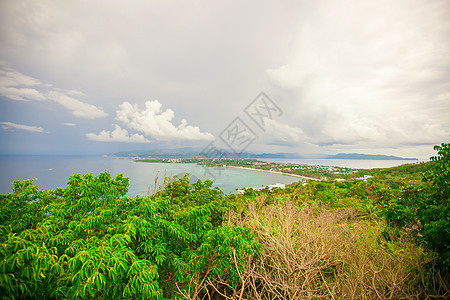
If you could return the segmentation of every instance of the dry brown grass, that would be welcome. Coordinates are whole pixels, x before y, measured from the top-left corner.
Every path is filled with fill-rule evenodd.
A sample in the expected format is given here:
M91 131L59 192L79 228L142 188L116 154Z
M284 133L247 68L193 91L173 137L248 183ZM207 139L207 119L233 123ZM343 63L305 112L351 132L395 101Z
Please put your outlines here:
M316 204L306 205L300 209L292 202L278 202L272 205L265 205L265 200L263 195L250 205L247 213L238 215L231 213L228 220L230 224L252 227L258 241L262 246L262 252L248 260L246 270L239 273L243 283L240 291L236 291L227 299L417 299L428 298L430 293L427 289L429 277L424 267L432 258L421 249L406 239L396 243L390 243L383 239L384 224L379 221L362 220L355 218L355 213L352 208L329 209L321 208ZM438 276L432 280L443 280Z

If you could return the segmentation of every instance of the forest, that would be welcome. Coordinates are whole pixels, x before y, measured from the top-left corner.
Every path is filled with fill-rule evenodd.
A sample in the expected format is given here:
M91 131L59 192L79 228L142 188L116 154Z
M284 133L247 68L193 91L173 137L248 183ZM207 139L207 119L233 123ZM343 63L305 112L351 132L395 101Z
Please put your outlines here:
M435 145L436 155L427 163L364 171L374 177L365 180L347 179L343 181L330 180L297 182L280 189L256 191L248 188L243 195L226 195L209 180L191 183L188 176L168 178L154 195L127 197L128 179L119 174L114 178L106 171L96 176L89 174L73 174L68 180L67 187L53 190L41 190L30 180L12 182L14 192L0 195L0 294L3 299L444 299L450 297L449 273L450 269L450 212L448 202L450 190L450 144Z

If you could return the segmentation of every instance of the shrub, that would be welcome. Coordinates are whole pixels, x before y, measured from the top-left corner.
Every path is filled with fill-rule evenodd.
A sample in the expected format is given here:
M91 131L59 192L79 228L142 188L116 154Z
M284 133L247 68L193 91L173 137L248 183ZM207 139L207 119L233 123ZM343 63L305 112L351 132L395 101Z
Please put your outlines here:
M108 299L152 299L173 298L181 295L197 298L214 290L209 283L219 280L223 285L214 287L222 292L233 290L240 282L238 271L245 268L241 261L256 251L257 246L252 240L252 234L249 229L232 226L222 226L215 215L223 193L219 190L211 188L211 182L198 182L191 186L184 178L172 180L167 189L151 197L137 197L133 199L126 196L129 181L120 174L114 179L105 171L97 176L75 174L70 177L67 188L53 191L39 191L32 181L14 182L14 192L0 197L0 294L9 299L32 297L40 299L56 298L85 299L97 298Z
M386 240L383 236L386 226L383 221L374 221L356 218L357 212L352 208L344 208L330 209L316 202L304 205L300 208L292 202L287 201L278 203L269 207L264 205L264 197L257 197L244 218L230 218L232 224L251 227L255 233L255 237L262 247L261 252L255 257L247 261L248 266L242 276L247 285L244 295L246 299L405 299L428 296L436 292L441 295L446 293L444 280L427 269L427 264L433 259L432 255L416 245L404 234L393 241Z

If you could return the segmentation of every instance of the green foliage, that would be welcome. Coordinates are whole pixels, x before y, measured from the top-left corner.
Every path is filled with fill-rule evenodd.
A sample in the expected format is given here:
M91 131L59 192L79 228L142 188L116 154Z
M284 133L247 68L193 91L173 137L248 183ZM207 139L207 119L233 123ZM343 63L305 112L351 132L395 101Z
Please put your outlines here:
M433 148L438 151L438 155L431 158L434 163L431 169L423 174L423 181L426 183L424 191L423 200L418 210L418 215L423 225L423 231L424 237L431 247L441 254L441 261L446 269L450 271L450 208L448 203L450 192L450 144L442 144Z
M450 266L449 244L450 230L448 199L449 193L449 144L434 147L438 152L431 162L381 170L364 170L374 178L363 180L296 182L284 189L255 191L248 188L243 195L226 196L208 180L190 183L187 175L180 178L166 178L163 188L150 197L127 198L128 180L121 175L113 178L106 171L95 177L91 174L69 176L67 188L51 191L38 189L31 180L13 182L13 193L0 196L0 296L5 299L135 299L214 298L221 294L234 298L263 294L271 289L279 299L286 298L290 290L295 290L293 298L306 293L334 298L356 292L367 293L363 298L394 298L398 295L448 295L448 282L444 282ZM285 272L286 267L299 263L299 277ZM324 241L315 254L310 249L317 241ZM300 272L314 272L321 270L315 277L301 276ZM300 262L309 255L316 266ZM432 257L438 257L437 264L429 268ZM327 253L328 262L316 260ZM277 282L284 273L287 284ZM280 261L280 271L271 272ZM280 227L280 220L286 221L286 227ZM312 285L305 288L306 277ZM413 278L411 285L406 284L407 278ZM418 180L423 171L423 182ZM309 242L303 239L310 234ZM350 238L358 242L348 243ZM297 242L296 248L289 248Z
M416 235L441 256L438 261L445 270L450 270L450 209L448 203L448 198L450 190L450 148L449 144L443 144L434 148L438 151L438 155L431 158L432 162L428 164L429 166L423 174L423 184L403 184L396 186L391 183L389 188L379 192L380 203L383 205L383 209L386 219L392 226L405 227L416 230Z
M220 206L223 194L219 189L211 189L212 182L208 181L189 184L186 177L170 181L164 190L151 197L126 198L128 179L120 175L113 179L107 171L95 177L91 174L75 174L69 178L67 188L53 191L39 191L32 181L14 182L14 192L0 196L0 294L8 299L32 297L38 299L93 299L154 299L173 298L182 293L196 297L207 291L197 288L191 289L191 284L201 278L220 276L228 281L230 286L234 286L240 282L232 263L252 254L258 249L252 241L252 234L248 229L221 225Z
M423 181L431 184L432 188L432 196L436 199L442 200L439 202L447 202L450 195L450 144L443 143L441 146L437 145L434 148L439 154L430 158L434 163L431 169L423 174Z
M397 180L401 179L405 182L420 183L422 178L421 174L427 171L431 168L433 164L428 162L419 162L421 163L406 164L394 167L382 169L360 170L359 174L363 175L367 174L368 175L375 175L381 179L392 179Z
M317 203L332 208L350 207L356 210L360 218L368 218L377 220L383 217L389 225L386 229L386 236L397 236L396 232L403 229L407 230L408 235L437 253L439 257L437 261L440 269L446 272L450 270L450 212L448 201L450 190L450 147L448 143L433 147L438 151L437 155L431 158L431 162L416 164L408 164L393 168L383 169L363 170L359 174L373 175L374 177L367 180L347 180L342 182L330 181L310 181L306 184L296 183L290 185L284 193L289 195L290 199L294 199L302 205L306 203ZM265 202L270 204L277 195L267 194Z

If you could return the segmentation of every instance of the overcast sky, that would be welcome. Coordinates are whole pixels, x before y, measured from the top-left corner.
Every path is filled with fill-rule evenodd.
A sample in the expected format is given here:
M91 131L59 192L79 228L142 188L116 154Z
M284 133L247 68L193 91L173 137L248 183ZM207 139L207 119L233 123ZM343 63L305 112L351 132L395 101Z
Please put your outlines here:
M256 139L245 146L249 152L337 153L341 152L391 155L426 158L434 154L432 145L450 141L450 2L446 0L346 1L160 1L0 1L0 154L83 154L110 153L123 150L189 147L203 148L211 142L221 148L230 147L221 138L237 118ZM255 108L267 115L263 126L252 118L251 110ZM265 92L271 111L258 104L260 92Z

